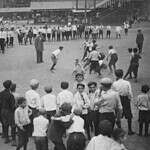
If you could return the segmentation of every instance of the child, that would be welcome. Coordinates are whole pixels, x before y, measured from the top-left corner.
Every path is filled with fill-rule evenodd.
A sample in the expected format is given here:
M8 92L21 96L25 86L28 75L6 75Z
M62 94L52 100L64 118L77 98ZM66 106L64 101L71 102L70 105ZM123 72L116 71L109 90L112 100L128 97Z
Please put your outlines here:
M131 55L132 56L130 62L130 68L124 77L124 80L126 78L128 74L132 74L133 73L134 74L135 82L137 82L138 72L139 65L139 61L141 58L142 57L138 54L138 50L139 49L135 48L134 47L133 52Z
M150 109L150 99L148 95L149 90L149 86L147 85L142 85L141 91L143 92L138 96L137 102L137 106L139 110L139 136L142 136L142 131L144 123L145 125L145 136L148 136L149 118L150 119L149 115L150 115L149 111Z
M112 65L115 72L116 68L116 64L118 60L118 56L117 51L112 47L114 46L109 46L109 50L108 55L106 59L107 61L110 56L109 65L108 63L111 74L113 72L112 67Z
M116 147L116 149L127 150L124 145L123 143L126 138L126 134L124 130L120 128L116 128L116 130L115 128L112 134L113 139L117 142L113 145Z
M75 77L75 83L73 85L73 93L76 93L77 89L77 84L80 83L84 84L85 86L85 91L88 91L88 88L85 82L84 81L84 74L81 73L77 73Z
M86 144L86 139L84 134L79 132L75 132L70 134L68 139L67 142L67 150L85 150Z
M57 150L66 150L65 146L63 142L63 139L62 138L66 131L66 129L70 127L70 126L73 122L70 118L69 121L65 122L62 121L58 119L59 120L55 119L53 118L55 118L63 116L66 116L66 119L68 119L67 117L71 118L70 117L70 113L71 114L72 107L70 103L63 103L60 108L58 113L55 115L56 116L51 118L52 120L48 130L48 136L50 140L54 143L55 147L54 149Z
M82 109L78 107L75 107L73 110L73 114L72 114L65 116L64 116L53 118L53 120L59 120L63 122L66 122L72 119L73 121L72 125L68 128L70 129L67 129L67 134L70 135L72 133L77 132L85 134L84 125L84 120L79 116L82 115Z
M46 95L44 95L41 99L41 107L43 107L46 111L48 121L49 119L49 124L51 121L51 117L55 115L56 114L57 104L56 96L52 93L53 89L52 86L48 86L44 87L44 89L46 93Z
M23 147L24 150L28 149L27 148L28 138L28 134L30 133L28 133L30 126L30 122L31 122L29 118L29 117L32 113L30 109L27 107L26 103L26 99L24 97L20 97L19 99L18 97L18 103L19 107L15 110L15 123L17 127L18 131L18 141L16 150L19 150Z
M79 73L85 74L85 72L80 62L79 63L79 59L75 59L75 65L72 75L73 73L74 78L78 72Z
M34 138L35 142L36 150L48 150L48 146L47 131L49 123L49 121L50 120L46 119L45 114L46 116L46 111L43 109L39 109L39 116L35 118L34 118L33 122L34 130L32 135Z

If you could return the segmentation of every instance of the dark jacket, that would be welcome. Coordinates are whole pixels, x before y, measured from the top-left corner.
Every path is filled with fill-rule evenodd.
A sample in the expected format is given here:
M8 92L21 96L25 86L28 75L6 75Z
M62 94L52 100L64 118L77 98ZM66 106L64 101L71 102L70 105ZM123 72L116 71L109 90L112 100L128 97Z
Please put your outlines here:
M40 36L38 36L35 40L35 47L36 51L43 51L44 49L43 41L44 41L42 37Z
M143 43L144 39L144 37L142 33L138 33L136 39L136 43L139 44Z
M52 142L56 142L61 143L63 142L62 138L64 134L66 131L66 129L70 127L70 125L74 122L72 120L68 122L64 122L60 121L52 120L48 130L48 137Z

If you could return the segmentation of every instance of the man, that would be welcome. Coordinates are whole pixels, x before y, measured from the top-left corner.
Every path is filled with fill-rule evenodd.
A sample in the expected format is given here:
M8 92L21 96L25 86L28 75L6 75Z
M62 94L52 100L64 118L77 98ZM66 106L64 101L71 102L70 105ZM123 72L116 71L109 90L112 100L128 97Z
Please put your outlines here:
M59 48L52 52L51 59L53 63L51 69L49 70L53 71L55 66L56 66L58 58L58 56L63 49L63 46L60 46Z
M137 34L136 41L137 46L139 50L139 53L142 53L143 44L144 40L144 36L141 30L142 29L139 29Z
M11 128L12 144L14 147L15 143L15 137L16 139L15 131L16 133L15 128L14 116L15 108L15 100L13 95L11 94L10 89L12 82L9 80L5 80L7 81L3 82L3 85L5 89L1 92L0 93L0 101L1 109L2 125L3 135L5 139L4 143L8 143L10 142L8 133L9 131L9 125Z
M89 93L88 95L90 103L89 114L89 119L91 130L93 129L93 125L94 125L94 129L96 137L98 134L98 111L94 105L94 103L98 101L99 91L99 89L97 89L97 84L96 82L92 82L92 81L88 83Z
M71 103L69 104L73 105L73 94L68 90L69 84L68 82L61 82L61 87L62 91L58 94L57 99L57 104L59 108L63 103L67 102L65 103Z
M35 42L35 46L37 58L37 63L42 63L43 61L43 55L44 45L43 44L44 40L41 32L38 33L40 34L36 37Z
M124 117L127 119L128 125L128 134L131 135L135 133L132 130L132 119L131 104L131 100L133 99L133 95L131 86L130 82L123 79L123 70L121 69L117 69L115 72L116 80L113 84L113 88L119 93L120 98L123 108L123 112L122 117L126 116ZM121 128L121 124L119 124L120 129Z
M0 35L0 45L2 53L3 55L5 51L5 44L6 40L7 36L6 38L6 33L3 28L1 28Z
M122 106L118 92L115 91L111 89L112 83L113 83L111 79L109 78L103 78L101 81L101 87L99 97L98 103L97 101L95 104L99 109L99 121L106 120L110 121L112 124L114 128L116 118L119 123L120 121L122 109Z

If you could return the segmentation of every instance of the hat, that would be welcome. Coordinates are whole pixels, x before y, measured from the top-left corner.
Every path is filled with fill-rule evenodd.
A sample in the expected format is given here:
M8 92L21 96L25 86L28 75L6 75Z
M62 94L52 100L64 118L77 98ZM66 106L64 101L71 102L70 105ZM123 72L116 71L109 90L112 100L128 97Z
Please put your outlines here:
M9 89L12 83L12 81L11 80L7 80L3 82L3 84L4 88Z
M100 83L103 85L113 84L112 83L114 82L109 78L102 78Z

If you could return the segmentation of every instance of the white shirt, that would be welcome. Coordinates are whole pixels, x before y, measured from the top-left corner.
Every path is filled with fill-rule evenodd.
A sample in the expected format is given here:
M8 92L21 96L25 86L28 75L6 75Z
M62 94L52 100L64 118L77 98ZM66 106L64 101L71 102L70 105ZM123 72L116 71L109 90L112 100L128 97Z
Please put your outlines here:
M80 116L76 116L76 115L72 118L73 122L73 123L67 131L68 134L75 132L80 132L85 133L84 126L84 121Z
M109 30L111 30L111 26L107 26L107 28L106 26L107 30L111 31Z
M87 94L84 92L81 94L78 92L74 95L74 104L77 108L78 107L82 108L82 114L87 114L88 113L88 109L90 106L90 102Z
M57 49L51 53L57 58L61 51L59 50L61 49Z
M52 33L52 29L50 28L48 28L47 31L47 33L51 34Z
M48 94L44 95L41 99L41 107L42 107L47 111L52 111L56 110L57 106L56 96L52 94Z
M23 107L18 107L15 111L15 124L19 127L24 127L22 126L26 125L30 123L29 115L29 111L30 111L28 107L22 108Z
M106 136L100 135L93 137L87 146L86 150L122 150L121 147L120 145L120 148L118 148L117 143L112 139Z
M94 50L90 52L89 59L92 61L99 61L99 53L95 50Z
M31 107L32 108L39 108L40 106L40 96L36 91L31 89L32 90L30 90L25 93L25 97L27 100L27 105Z
M116 32L119 33L121 33L122 28L119 26L116 27Z
M110 49L108 53L109 55L116 54L117 54L117 51L114 49Z
M120 96L128 96L129 99L133 98L133 95L131 86L130 82L122 79L118 79L120 80L115 81L113 84L112 88L114 88L114 90L118 92Z
M6 41L7 35L5 31L4 31L0 31L0 39L5 39Z
M39 137L46 137L47 136L46 132L48 128L49 123L48 119L47 119L41 115L39 116L35 118L34 118L33 122L34 130L32 136Z
M102 91L101 96L99 100L101 103L100 107L99 108L99 112L101 113L103 113L110 112L108 113L113 112L115 114L116 109L118 110L122 110L122 106L118 92L115 91L111 89L107 91Z
M63 91L59 93L57 97L57 103L60 107L64 102L71 103L73 106L73 96L72 92L71 92L68 90L61 90Z
M38 30L37 29L33 29L33 34L37 35L38 34Z

